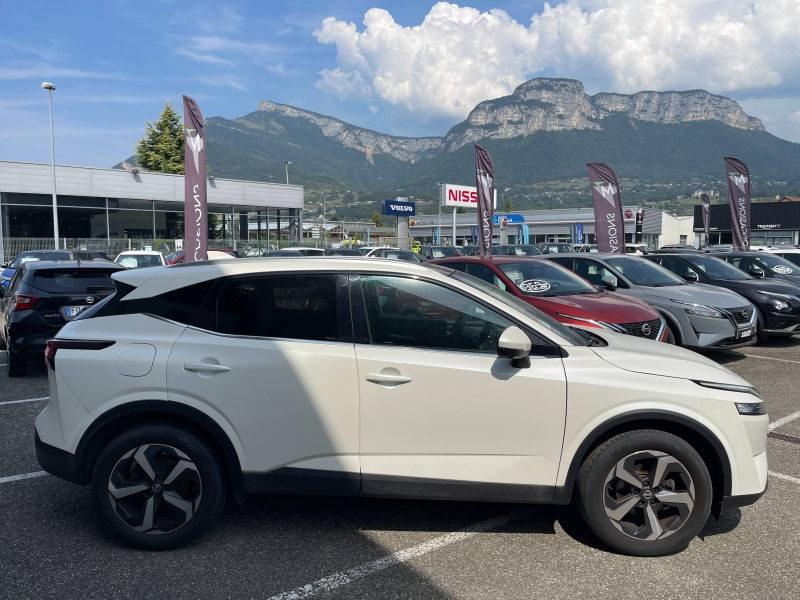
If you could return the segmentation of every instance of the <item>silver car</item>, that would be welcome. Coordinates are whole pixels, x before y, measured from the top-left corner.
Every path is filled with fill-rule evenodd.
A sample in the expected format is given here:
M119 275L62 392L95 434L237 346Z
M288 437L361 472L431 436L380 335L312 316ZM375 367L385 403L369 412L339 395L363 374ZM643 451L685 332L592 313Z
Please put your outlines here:
M708 349L731 349L756 344L756 311L751 302L734 292L718 287L689 282L654 263L638 256L600 253L550 255L545 257L566 267L597 286L641 299L650 305L666 318L668 329L668 341L697 350Z

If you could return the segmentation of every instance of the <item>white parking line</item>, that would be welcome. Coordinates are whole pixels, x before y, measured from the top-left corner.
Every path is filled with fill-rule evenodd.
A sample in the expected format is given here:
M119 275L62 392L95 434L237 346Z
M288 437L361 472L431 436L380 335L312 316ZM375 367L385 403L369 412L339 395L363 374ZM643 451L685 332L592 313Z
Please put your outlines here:
M43 397L26 399L20 400L10 401L6 401L0 402L0 406L5 405L34 402L49 400L49 396L47 397Z
M4 477L0 478L0 484L10 483L16 481L33 478L43 476L48 474L44 471L38 471L34 472L11 476Z
M773 422L768 425L768 431L772 431L777 428L788 423L800 418L800 411L797 411L777 420Z
M793 477L791 476L776 472L768 471L769 476L788 481L798 484L800 484L800 478Z
M748 357L762 359L770 360L789 363L800 364L800 361L799 361L769 357L749 354L743 354L743 355Z
M398 551L370 562L329 576L311 583L271 597L269 600L297 600L328 592L380 571L476 535L481 533L490 531L537 511L539 507L529 507L508 514L490 519L406 549Z

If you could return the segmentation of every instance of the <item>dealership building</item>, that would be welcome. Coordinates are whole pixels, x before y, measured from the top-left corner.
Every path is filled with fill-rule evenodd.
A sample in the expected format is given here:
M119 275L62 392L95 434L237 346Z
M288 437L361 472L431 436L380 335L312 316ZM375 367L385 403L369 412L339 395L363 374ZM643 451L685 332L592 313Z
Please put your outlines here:
M572 226L579 222L583 227L584 243L595 243L595 219L593 208L577 209L560 209L529 211L495 212L493 236L499 241L503 221L506 221L505 233L509 244L531 244L543 242L572 242ZM644 209L642 228L642 242L654 250L666 244L694 243L693 220L691 216L676 217L660 209ZM417 215L411 222L410 235L424 243L436 243L451 244L453 236L453 209L443 208L444 215ZM473 209L465 213L455 215L456 232L455 237L457 246L477 242L477 217ZM629 206L623 208L626 242L633 242L636 229L636 218L639 207Z
M796 245L800 244L800 198L785 197L781 200L768 202L755 202L751 204L751 246L789 244ZM729 203L710 205L710 245L732 244L731 217ZM699 247L704 230L701 206L695 206L693 225L695 236L695 246Z
M158 243L161 249L174 250L184 235L184 177L180 175L145 172L134 170L108 169L56 165L58 219L60 246L65 248L111 250L128 248L152 248ZM284 240L300 240L302 230L303 186L223 179L209 177L207 183L210 246L227 248L267 239L270 231L283 233ZM49 164L0 161L0 262L7 260L21 250L53 247L52 168Z

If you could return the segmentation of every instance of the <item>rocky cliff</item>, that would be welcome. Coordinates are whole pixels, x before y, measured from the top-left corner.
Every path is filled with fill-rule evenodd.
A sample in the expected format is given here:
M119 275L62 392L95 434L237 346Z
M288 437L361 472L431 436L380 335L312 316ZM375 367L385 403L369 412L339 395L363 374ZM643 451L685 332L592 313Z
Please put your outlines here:
M484 138L505 139L529 135L538 131L553 131L591 129L603 130L603 118L621 114L631 119L663 124L674 124L693 121L718 121L739 129L763 131L764 127L758 118L749 117L735 101L700 90L677 92L642 92L632 95L605 93L588 96L581 81L565 79L538 78L522 84L509 96L483 102L476 106L464 122L452 128L445 138L445 148L449 152Z

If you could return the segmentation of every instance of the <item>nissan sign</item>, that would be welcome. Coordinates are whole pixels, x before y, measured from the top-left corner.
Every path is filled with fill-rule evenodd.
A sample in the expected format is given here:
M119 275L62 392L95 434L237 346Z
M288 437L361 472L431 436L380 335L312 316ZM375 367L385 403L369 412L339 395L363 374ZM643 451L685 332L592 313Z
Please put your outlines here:
M477 208L477 188L473 187L448 184L443 184L441 188L442 189L441 206L454 207ZM497 192L495 189L493 200L495 210L497 206Z
M414 216L416 215L416 207L415 202L402 201L398 200L385 200L381 202L380 209L381 207L380 214L385 215L391 215Z

